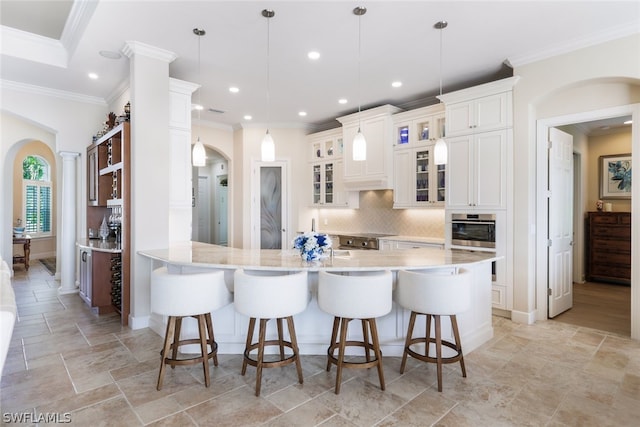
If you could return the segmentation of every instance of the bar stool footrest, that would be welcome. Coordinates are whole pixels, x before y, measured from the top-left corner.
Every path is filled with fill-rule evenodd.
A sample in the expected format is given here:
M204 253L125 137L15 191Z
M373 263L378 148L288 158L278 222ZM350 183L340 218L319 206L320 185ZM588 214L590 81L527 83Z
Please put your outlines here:
M429 356L416 352L409 347L414 344L425 344L425 337L417 337L411 339L408 346L405 347L405 351L411 356L422 361L433 363L438 363L438 358ZM453 356L443 357L440 359L442 364L449 364L459 362L463 358L463 354L461 349L460 349L453 343L445 340L441 340L441 345L453 349L457 354ZM429 343L435 344L436 340L433 338L429 338Z
M163 352L161 350L161 356L164 363L173 366L177 366L194 364L203 362L203 356L201 355L195 357L187 358L173 359L169 357L164 357ZM190 339L182 340L175 342L171 344L169 350L171 350L175 347L179 347L185 345L192 344L201 345L201 340L193 338L195 339ZM211 350L206 356L207 359L211 359L215 357L217 353L218 347L217 342L213 341L214 342L208 341L207 344L211 346Z
M289 348L294 352L293 354L285 355L284 359L271 361L262 361L262 368L268 368L285 366L295 362L298 356L295 352L295 349L292 343L288 341L270 340L266 340L264 343L265 348L269 346L281 346ZM244 350L244 359L246 363L252 366L257 367L259 361L251 357L250 353L251 351L259 348L259 343L254 343Z
M368 352L372 359L368 361L349 361L343 360L342 367L365 369L376 367L379 362L375 356L375 352L372 344L361 341L345 341L345 349L348 347L361 347L365 349L365 355L360 357L366 357ZM331 364L338 365L338 360L336 356L334 356L334 352L339 349L339 343L333 343L327 350L328 359Z

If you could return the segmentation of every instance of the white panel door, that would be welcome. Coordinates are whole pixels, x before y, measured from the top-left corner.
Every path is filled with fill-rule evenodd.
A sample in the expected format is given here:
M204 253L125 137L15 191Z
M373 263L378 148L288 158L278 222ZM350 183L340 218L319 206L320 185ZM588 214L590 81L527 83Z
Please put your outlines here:
M573 136L551 127L549 137L551 146L549 150L549 188L550 195L548 208L549 212L549 226L548 235L550 242L548 251L549 263L548 286L550 290L548 300L548 316L552 318L572 307L572 296L573 224Z
M447 189L446 204L448 208L468 208L471 204L471 178L474 173L474 166L471 161L472 157L472 144L473 136L469 135L447 139L448 151L448 155L446 185Z

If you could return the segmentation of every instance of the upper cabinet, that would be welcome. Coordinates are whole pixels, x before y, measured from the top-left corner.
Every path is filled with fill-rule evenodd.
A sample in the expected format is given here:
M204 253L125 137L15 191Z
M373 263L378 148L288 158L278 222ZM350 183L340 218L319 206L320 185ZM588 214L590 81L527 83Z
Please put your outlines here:
M445 115L443 103L432 106L395 114L393 118L395 139L394 146L394 208L439 207L443 207L445 199L445 177L446 165L434 165L434 146L437 139L444 136L444 121Z
M439 138L445 136L445 111L444 104L440 103L435 105L399 113L393 115L394 131L394 148L399 149L435 142Z
M105 206L122 205L124 187L123 186L124 179L129 179L125 170L125 163L128 168L129 134L129 123L125 122L115 127L87 148L88 186L88 205L93 206Z
M344 185L347 190L370 190L393 189L393 127L392 114L400 112L399 108L389 105L379 107L337 118L342 125L344 148L343 158L344 162ZM353 140L359 128L366 139L366 161L353 161Z
M519 79L517 76L438 96L438 98L446 103L447 133L448 137L484 132L512 127L512 89Z
M343 136L342 129L338 128L313 134L308 136L310 151L310 166L312 177L311 205L315 207L341 207L358 208L359 198L358 192L347 191L343 183Z

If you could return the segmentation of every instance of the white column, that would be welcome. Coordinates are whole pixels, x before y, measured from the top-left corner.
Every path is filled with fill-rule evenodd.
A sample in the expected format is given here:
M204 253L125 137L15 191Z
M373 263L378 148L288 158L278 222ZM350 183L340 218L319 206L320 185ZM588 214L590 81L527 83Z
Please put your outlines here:
M76 203L77 167L76 160L80 155L80 153L74 152L60 152L63 161L62 164L61 217L62 215L61 228L58 234L61 240L60 249L61 253L57 255L65 262L59 263L61 271L60 280L61 284L58 290L58 294L69 294L78 292L75 282L75 262L76 258L75 254L76 230L76 214L77 208Z

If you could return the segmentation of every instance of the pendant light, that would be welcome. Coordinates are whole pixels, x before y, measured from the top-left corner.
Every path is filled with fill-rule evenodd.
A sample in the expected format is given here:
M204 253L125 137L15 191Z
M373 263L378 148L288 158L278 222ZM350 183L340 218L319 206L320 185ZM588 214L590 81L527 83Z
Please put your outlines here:
M267 18L267 48L266 87L267 125L266 133L261 142L261 160L264 162L271 162L275 161L275 146L274 141L269 131L270 100L270 20L275 14L274 10L265 9L261 12L263 17Z
M353 13L358 16L358 130L353 141L353 146L352 157L354 161L362 161L366 160L366 141L364 136L361 131L361 102L360 83L361 39L361 17L365 14L367 10L365 7L360 6L353 9Z
M200 111L202 110L201 97L202 86L198 90L198 102L196 109L198 112L198 134L196 143L193 148L192 153L192 163L194 167L204 167L206 163L206 154L205 149L200 139L199 132L200 134ZM193 33L198 36L198 71L200 83L202 85L201 64L201 50L200 45L201 37L205 35L206 33L204 29L194 28Z
M443 134L443 129L439 129L441 134L436 143L434 149L434 161L435 165L443 165L447 163L447 159L448 155L447 150L447 145L444 139ZM445 21L439 21L433 27L441 31L440 32L440 96L442 96L442 33L443 29L447 27L448 23Z

